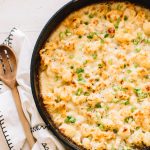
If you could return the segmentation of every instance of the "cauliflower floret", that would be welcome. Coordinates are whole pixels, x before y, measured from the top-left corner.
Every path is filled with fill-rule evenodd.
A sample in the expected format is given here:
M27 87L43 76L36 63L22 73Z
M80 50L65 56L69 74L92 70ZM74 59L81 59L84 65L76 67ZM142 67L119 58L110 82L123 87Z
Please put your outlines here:
M141 67L137 69L137 72L140 77L144 77L148 75L148 73L147 69Z
M77 142L79 145L81 142L81 134L78 130L73 138L73 140Z
M91 132L90 133L91 128L92 127L87 124L83 123L80 127L81 133L83 137L87 137L90 136Z
M137 12L133 9L135 8L130 8L132 7L128 8L124 11L124 16L127 16L129 20L131 20L135 17L136 13Z
M107 19L111 21L116 21L118 19L122 16L122 11L117 10L113 10L109 12L106 14Z
M102 142L91 142L91 145L92 149L90 150L106 150L106 143Z
M83 138L82 140L82 144L86 147L85 148L89 149L90 148L90 144L91 142L89 138Z
M146 101L144 102L143 102L141 107L142 107L143 112L143 116L144 116L142 120L142 126L144 130L149 131L150 131L150 102ZM140 119L140 118L139 117L139 119Z
M50 60L50 57L46 54L48 53L45 48L40 51L41 60L41 64L44 66L48 65L48 64Z
M56 73L57 73L61 72L61 68L59 63L57 62L52 62L48 65L47 70L46 72L49 77L51 74L51 72Z
M62 133L63 133L67 136L71 138L75 136L77 131L76 131L75 127L72 126L68 124L62 124L59 128Z
M145 34L148 35L150 35L150 22L146 21L145 21L143 25L143 29Z
M138 130L136 131L129 137L128 141L130 144L134 144L137 145L137 146L142 144L143 138L143 134L142 130Z
M144 52L139 55L138 53L133 59L133 61L137 64L145 68L149 69L150 67L150 61L149 57L150 59L150 54L146 52ZM142 60L142 61L141 62L141 60Z
M99 41L95 41L93 42L89 42L85 45L84 49L84 53L89 54L94 53L94 52L99 50L101 46L100 42Z
M103 118L102 121L102 122L106 129L108 128L109 129L114 129L116 127L112 120L107 118Z
M129 116L131 116L131 112L129 107L125 107L120 110L120 115L125 118Z
M116 41L120 43L127 43L133 40L134 39L133 35L132 35L129 33L123 33L123 32L118 30L118 31L115 36Z
M120 120L122 120L122 116L120 114L117 110L111 110L109 113L110 118L111 118L115 125L115 128L120 128L123 124L124 123Z
M118 133L118 135L120 135L122 139L125 139L129 137L131 133L130 132L130 128L127 124L126 126L124 126L121 128L120 129Z
M60 98L61 100L68 101L71 99L71 88L67 87L69 86L63 86L65 87L55 88L54 87L54 92L55 96Z
M63 49L67 51L73 51L75 48L75 43L74 39L70 39L70 38L67 40L63 41L62 48Z
M75 31L75 34L83 36L81 35L83 35L87 33L88 31L88 30L84 28L84 25L80 25L80 28L75 29L74 33Z
M150 132L147 132L144 134L143 141L146 146L150 146Z
M67 69L63 69L62 74L62 80L66 82L71 82L72 80L72 75L71 71Z
M66 104L63 102L55 103L57 102L50 100L52 101L46 101L45 99L44 104L47 106L45 106L50 114L51 113L57 112L58 114L58 112L61 113L62 116L65 116L66 114Z
M113 98L113 94L111 93L107 93L105 96L105 98L107 102L111 102ZM107 90L107 92L108 92L108 91Z
M139 10L135 18L135 24L139 25L137 26L142 26L143 23L145 19L145 11L144 13L141 9L140 12Z
M86 96L82 95L80 96L73 96L72 98L72 102L73 100L74 104L78 105L81 104L86 101Z

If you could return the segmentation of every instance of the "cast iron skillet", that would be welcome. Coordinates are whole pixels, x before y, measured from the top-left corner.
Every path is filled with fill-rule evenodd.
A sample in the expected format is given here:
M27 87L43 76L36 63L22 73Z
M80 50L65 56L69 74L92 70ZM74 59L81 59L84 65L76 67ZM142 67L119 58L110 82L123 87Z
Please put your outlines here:
M43 102L42 104L42 99L40 95L39 86L38 72L40 63L40 59L39 52L50 35L56 28L60 23L62 21L71 13L74 11L79 9L85 6L95 3L102 2L107 2L111 0L72 0L64 6L57 12L55 14L48 22L43 29L38 39L34 48L34 49L31 62L31 68L30 73L31 83L32 93L38 110L42 118L46 124L49 130L50 129L61 141L72 149L77 150L83 149L83 148L77 145L72 141L59 132L54 123L51 119L49 115L44 107ZM148 0L127 0L130 2L135 3L141 6L143 6L150 9L150 1ZM150 150L150 147L145 147L141 149L144 150Z

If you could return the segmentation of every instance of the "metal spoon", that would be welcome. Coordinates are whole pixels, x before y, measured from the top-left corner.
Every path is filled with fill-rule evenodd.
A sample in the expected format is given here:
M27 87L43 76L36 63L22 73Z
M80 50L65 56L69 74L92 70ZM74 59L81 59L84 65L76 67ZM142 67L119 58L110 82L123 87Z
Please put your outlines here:
M33 136L31 132L29 123L26 118L21 105L21 101L19 96L17 88L16 75L17 65L16 58L11 48L5 45L0 45L0 80L1 80L11 89L13 97L15 102L19 117L21 121L22 125L24 129L25 134L31 150L35 142ZM10 107L9 105L8 107Z

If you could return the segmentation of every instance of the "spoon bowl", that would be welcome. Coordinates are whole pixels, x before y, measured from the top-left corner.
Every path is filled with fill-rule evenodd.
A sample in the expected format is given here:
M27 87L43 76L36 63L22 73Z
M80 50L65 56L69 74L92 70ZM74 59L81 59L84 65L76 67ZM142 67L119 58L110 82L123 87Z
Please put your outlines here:
M5 84L11 88L13 88L16 84L16 76L17 64L15 54L14 54L12 49L9 47L5 45L0 45L0 78Z

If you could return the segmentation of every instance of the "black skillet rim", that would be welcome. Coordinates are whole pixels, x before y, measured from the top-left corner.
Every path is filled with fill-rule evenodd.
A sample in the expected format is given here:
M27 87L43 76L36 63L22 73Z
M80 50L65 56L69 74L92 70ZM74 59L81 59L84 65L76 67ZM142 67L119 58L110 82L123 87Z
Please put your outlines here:
M68 138L59 131L52 120L51 119L49 115L46 111L43 104L42 103L42 99L40 95L39 89L38 76L38 70L40 61L39 52L39 51L42 47L50 35L56 28L68 15L74 11L91 4L96 3L106 2L110 2L112 0L73 0L69 2L57 11L49 20L41 32L35 45L32 56L30 70L30 75L31 87L34 100L39 113L49 129L54 133L54 135L70 148L75 150L84 149L76 144L70 139ZM149 8L150 8L150 2L149 2L146 0L128 0L128 2L135 3L141 6L143 6ZM124 0L120 0L118 1L122 1ZM127 0L125 0L126 3Z

